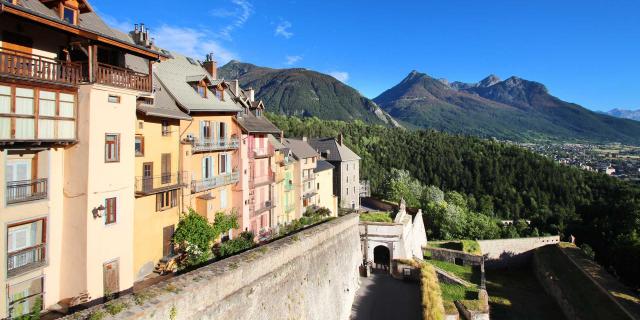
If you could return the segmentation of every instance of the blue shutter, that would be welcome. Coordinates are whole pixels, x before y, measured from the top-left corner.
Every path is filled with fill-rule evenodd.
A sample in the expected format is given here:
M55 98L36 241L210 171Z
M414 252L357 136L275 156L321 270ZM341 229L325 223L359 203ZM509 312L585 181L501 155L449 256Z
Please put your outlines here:
M212 139L217 142L219 143L220 142L219 137L219 122L214 122L214 128L212 128L213 130Z
M205 121L200 121L200 134L198 138L199 138L201 142L204 139L205 135L204 133L205 129Z
M202 169L201 173L202 179L208 178L207 177L207 172L206 174L207 168L207 157L204 157L202 160Z

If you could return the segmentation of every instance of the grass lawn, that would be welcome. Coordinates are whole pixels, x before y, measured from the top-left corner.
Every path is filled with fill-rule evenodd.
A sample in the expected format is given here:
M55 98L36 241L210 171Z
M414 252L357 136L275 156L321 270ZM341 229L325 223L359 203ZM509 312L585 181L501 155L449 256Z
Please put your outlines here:
M440 282L440 286L443 300L447 301L466 300L478 299L478 288L468 288L464 286L455 284L451 284Z
M491 319L501 320L552 319L566 319L553 298L546 294L544 290L535 277L532 270L528 268L516 269L488 270L486 273L486 282L491 313Z
M377 222L392 223L393 221L390 214L386 212L370 212L366 213L361 213L360 216L360 221L375 222Z
M428 260L431 264L441 269L457 276L462 279L477 285L480 283L480 275L478 271L474 271L474 267L473 269L472 266L462 266L447 262L434 260Z

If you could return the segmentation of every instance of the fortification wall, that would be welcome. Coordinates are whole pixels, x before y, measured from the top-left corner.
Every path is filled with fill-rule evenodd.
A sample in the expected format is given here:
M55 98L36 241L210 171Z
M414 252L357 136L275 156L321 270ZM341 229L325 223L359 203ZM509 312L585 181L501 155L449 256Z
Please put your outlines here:
M485 258L485 268L497 268L513 266L521 266L529 263L534 249L547 245L556 244L560 242L559 236L550 236L548 237L540 237L520 238L508 239L482 240L476 241L479 243L482 253Z
M125 310L111 317L104 306L98 306L69 317L85 316L97 312L106 313L108 319L298 319L348 319L359 279L358 268L361 261L357 214L351 214L308 229L271 243L173 278L148 288L139 297L151 297L141 303L130 295L113 300L110 304L127 303Z

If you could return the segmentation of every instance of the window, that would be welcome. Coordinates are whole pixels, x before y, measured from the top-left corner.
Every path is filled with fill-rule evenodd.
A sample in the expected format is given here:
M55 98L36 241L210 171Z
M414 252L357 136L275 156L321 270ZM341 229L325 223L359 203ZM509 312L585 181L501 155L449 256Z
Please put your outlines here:
M144 122L142 121L140 121L138 125L139 129L143 129L144 125Z
M220 209L226 209L227 207L227 191L226 189L222 189L221 188L219 198L220 196Z
M224 94L223 90L216 89L215 91L214 89L215 93L215 94L218 99L222 101L224 100Z
M320 188L320 184L318 182L317 184L317 190L321 189Z
M161 170L162 178L161 176L162 184L167 184L171 182L171 154L169 153L163 153L161 156Z
M346 189L346 195L350 194L349 193L349 189L347 187Z
M210 140L212 131L211 130L211 125L210 121L200 121L200 138L203 140Z
M106 225L114 223L117 221L117 203L116 198L109 198L105 200L105 223Z
M105 162L119 162L119 134L106 134L105 139Z
M114 95L109 95L108 98L108 102L111 103L117 103L119 104L121 100L120 96Z
M136 157L140 157L144 156L144 137L139 135L138 134L135 138L135 155Z
M44 277L39 277L24 281L7 287L8 295L8 310L10 318L13 319L19 318L32 312L35 307L38 306L38 301L42 301L44 284ZM41 303L40 306L42 308Z
M162 128L162 136L169 136L171 132L170 133L170 129L169 124L167 120L162 120L161 124Z
M207 91L205 86L201 85L197 85L196 88L197 93L203 98L206 98L207 96Z
M219 125L219 139L223 141L225 140L226 136L226 123L224 122L220 122Z
M213 169L213 160L212 158L208 156L209 157L204 157L202 161L202 178L205 179L209 179L213 177L212 172L213 172L212 167Z
M63 7L62 12L62 19L71 24L76 24L76 15L77 11L71 8L67 7Z
M156 197L156 211L161 211L169 209L177 206L177 190L172 190L170 191L162 192L157 194Z
M45 252L44 248L46 241L45 234L46 219L40 219L38 220L24 223L17 225L9 226L7 230L7 271L10 276L21 268L25 267L41 265L45 260Z
M231 173L231 154L226 153L220 155L219 166L219 173L222 174L226 174Z

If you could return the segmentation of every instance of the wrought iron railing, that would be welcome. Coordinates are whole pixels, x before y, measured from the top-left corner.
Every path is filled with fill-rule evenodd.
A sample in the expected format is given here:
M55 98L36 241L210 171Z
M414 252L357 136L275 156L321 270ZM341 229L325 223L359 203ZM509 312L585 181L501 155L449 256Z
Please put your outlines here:
M149 194L156 193L161 191L179 187L179 186L186 185L186 174L183 172L173 172L169 173L163 174L156 176L140 176L136 177L135 184L135 192L138 194Z
M231 172L233 173L224 174L216 176L206 179L196 180L192 180L191 186L192 192L199 192L220 187L223 186L237 183L239 180L239 172Z
M194 140L192 144L193 148L193 152L201 152L223 150L231 150L239 148L239 139L235 137L230 137L232 138L215 140L211 139L198 139Z
M47 178L40 178L40 179L16 181L7 182L6 191L6 200L7 204L13 204L37 200L43 199L47 198L48 187L48 182Z
M7 253L7 273L9 277L19 274L27 270L31 270L46 264L46 243L42 243L37 245L16 251Z

